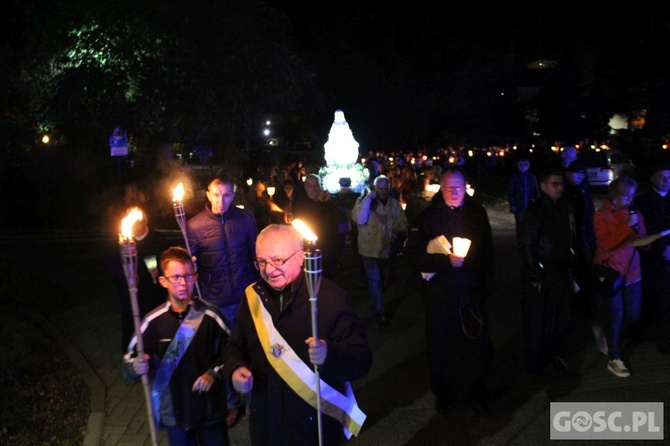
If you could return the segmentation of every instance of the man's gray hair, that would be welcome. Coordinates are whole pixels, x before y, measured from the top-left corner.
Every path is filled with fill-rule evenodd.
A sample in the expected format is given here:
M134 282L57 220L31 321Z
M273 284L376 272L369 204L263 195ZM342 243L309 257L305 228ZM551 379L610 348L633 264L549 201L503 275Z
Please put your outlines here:
M263 238L270 237L276 234L283 234L287 236L294 242L295 242L296 248L304 249L304 240L302 234L296 229L292 225L278 224L270 224L263 229L259 234L257 238L257 245Z

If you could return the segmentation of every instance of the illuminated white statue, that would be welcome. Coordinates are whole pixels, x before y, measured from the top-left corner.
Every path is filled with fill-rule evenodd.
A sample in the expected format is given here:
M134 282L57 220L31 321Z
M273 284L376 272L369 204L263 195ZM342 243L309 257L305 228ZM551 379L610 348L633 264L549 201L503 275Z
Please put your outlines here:
M356 192L360 192L363 188L368 177L369 173L361 164L357 163L359 143L355 139L349 126L345 118L342 110L337 110L328 137L328 141L324 144L325 151L324 155L327 166L321 169L320 174L322 178L324 188L333 193L337 193L340 189L340 179L348 177L351 181L350 189Z

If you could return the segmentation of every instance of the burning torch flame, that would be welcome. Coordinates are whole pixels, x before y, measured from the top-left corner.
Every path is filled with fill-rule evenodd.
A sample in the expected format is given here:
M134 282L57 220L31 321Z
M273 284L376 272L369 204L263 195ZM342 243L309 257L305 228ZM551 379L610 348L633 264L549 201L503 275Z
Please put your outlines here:
M311 242L315 242L318 238L305 223L298 219L292 221L292 226L300 232L303 237L307 240Z
M184 188L183 183L180 183L174 188L173 193L173 202L182 202L182 201L184 194Z
M128 213L126 217L122 221L121 230L122 228L122 235L124 239L132 239L133 235L133 225L138 221L143 219L142 212L138 207L133 207Z

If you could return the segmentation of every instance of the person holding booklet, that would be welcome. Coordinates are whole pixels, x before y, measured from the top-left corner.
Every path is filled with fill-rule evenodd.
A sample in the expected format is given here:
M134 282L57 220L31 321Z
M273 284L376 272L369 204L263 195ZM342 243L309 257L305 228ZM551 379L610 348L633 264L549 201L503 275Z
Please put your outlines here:
M415 225L410 231L405 252L410 263L423 276L421 293L426 315L426 337L430 383L435 399L435 409L441 414L462 406L474 409L479 415L487 417L492 415L487 403L486 381L492 350L486 304L486 299L492 295L494 279L494 258L492 232L487 213L484 207L466 194L466 181L463 172L450 166L443 174L440 183L440 192L435 194L429 206L416 218ZM471 243L467 252L459 250L463 238Z
M318 430L314 365L318 366L322 399L322 439L324 445L339 444L352 434L357 435L365 419L365 415L357 406L349 381L364 378L372 366L372 354L363 322L356 314L350 295L331 280L323 277L318 292L318 331L320 339L312 339L310 296L302 268L304 259L303 238L293 226L271 224L261 231L256 242L256 264L262 279L248 287L239 309L237 322L225 351L223 375L239 393L249 394L249 431L252 445L318 445Z

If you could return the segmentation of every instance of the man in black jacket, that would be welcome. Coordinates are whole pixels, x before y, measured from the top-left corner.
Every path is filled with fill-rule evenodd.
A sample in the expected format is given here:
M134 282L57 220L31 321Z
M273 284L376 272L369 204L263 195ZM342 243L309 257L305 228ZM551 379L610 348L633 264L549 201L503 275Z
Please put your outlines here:
M416 218L415 227L410 230L405 252L418 271L435 274L423 282L422 293L425 307L427 348L429 361L431 389L436 398L435 409L441 413L447 412L452 405L469 404L481 415L489 415L485 391L487 374L492 351L485 300L492 292L494 275L492 231L486 210L467 195L465 178L461 171L455 168L447 168L442 176L440 183L440 193L435 194L430 205ZM427 253L428 242L443 235L451 244L455 236L472 240L467 257Z
M572 211L567 201L563 199L565 188L565 180L560 170L550 170L541 173L539 179L541 195L523 214L520 224L520 254L522 262L524 289L522 310L527 371L533 375L540 375L550 362L559 369L567 370L567 365L563 358L567 352L567 339L570 316L570 297L573 293L571 269L573 258L575 235Z
M168 300L148 314L141 324L144 356L136 356L137 337L133 337L129 346L129 353L124 358L127 375L134 379L153 371L152 389L153 417L160 427L166 428L171 446L191 446L198 445L224 446L228 444L226 423L225 382L222 378L223 353L228 337L224 329L224 321L217 307L200 299L193 298L194 285L197 277L192 260L187 250L180 247L170 247L161 255L160 262L163 275L159 277L160 284L167 290Z
M236 191L234 179L226 176L216 176L208 182L206 195L208 202L203 210L187 222L187 233L191 252L197 260L201 297L219 307L231 329L235 326L239 304L243 297L245 288L256 280L258 276L253 265L257 228L253 212L232 206ZM230 388L228 405L229 409L228 427L235 425L242 412L239 396Z
M249 429L252 445L317 445L318 441L314 366L318 366L321 381L323 445L339 444L344 440L343 427L350 433L357 434L365 418L355 402L349 381L366 377L372 363L372 355L363 323L355 312L351 298L345 290L326 278L322 278L318 292L318 340L312 337L312 310L309 292L302 268L304 256L302 236L292 226L272 224L265 228L257 237L256 262L263 280L248 287L240 307L239 318L226 349L224 375L240 393L251 393Z
M649 249L640 251L642 256L643 312L643 317L652 329L652 336L657 341L660 351L670 354L670 286L670 236L666 236L654 242ZM637 210L643 215L647 233L656 234L670 228L670 162L658 164L652 173L651 178L652 188L636 198L635 203Z

